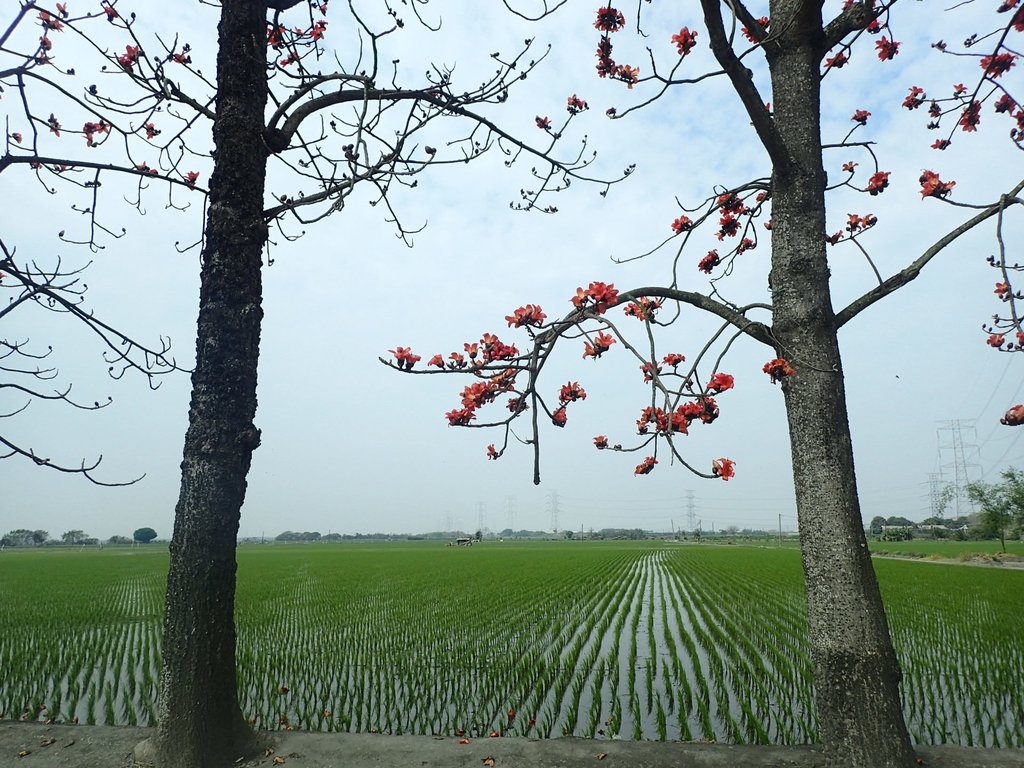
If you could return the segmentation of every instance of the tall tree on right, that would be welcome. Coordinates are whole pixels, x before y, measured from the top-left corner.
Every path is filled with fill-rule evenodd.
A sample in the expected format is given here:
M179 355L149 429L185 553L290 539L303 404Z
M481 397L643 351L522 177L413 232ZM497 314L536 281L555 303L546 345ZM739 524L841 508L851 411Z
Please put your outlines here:
M729 129L729 147L755 157L763 151L771 165L760 178L715 189L701 205L687 209L671 224L677 249L669 283L622 291L599 281L577 290L571 313L549 322L540 307L526 304L505 319L530 335L524 354L486 334L466 361L460 353L432 356L425 369L413 370L420 357L399 346L390 365L407 373L449 373L475 376L480 381L462 390L462 406L446 414L451 426L472 426L480 407L510 393L508 412L483 425L505 428L505 442L488 446L488 457L498 459L509 446L512 422L526 413L534 454L539 457L539 415L546 413L556 427L566 426L568 406L587 395L576 381L562 386L550 408L537 384L557 340L585 335L584 357L599 358L617 342L638 360L650 390L638 423L639 444L623 446L602 435L593 440L598 449L652 451L634 470L639 476L653 471L660 450L691 469L679 446L692 423L711 423L718 415L717 395L733 387L733 377L718 370L732 342L743 335L767 346L764 372L781 385L787 415L806 589L819 730L828 765L858 768L910 768L916 761L903 716L899 691L901 675L866 543L859 503L838 336L840 329L864 310L914 280L935 256L964 234L987 222L1001 235L1005 213L1021 202L1023 181L959 217L952 229L922 244L918 255L885 280L859 237L879 221L873 214L849 213L846 229L830 234L826 222L828 191L840 187L877 197L890 185L872 143L854 138L871 113L851 104L853 129L836 143L822 139L823 88L843 84L841 69L854 55L877 56L882 67L901 50L890 28L894 1L848 0L826 21L823 1L769 0L769 15L759 18L740 0L701 0L704 29L694 31L694 18L670 38L679 59L661 67L670 36L648 30L650 74L617 61L611 36L628 25L624 13L608 5L596 11L598 75L657 91L640 105L609 115L620 118L655 101L670 88L725 76L743 107L756 139L741 125ZM1024 113L1006 90L1006 76L1018 57L1007 45L1008 35L1024 30L1024 12L1004 2L996 33L969 37L963 57L975 87L957 86L949 98L928 99L924 88L913 86L902 106L911 110L926 105L931 127L943 135L933 149L947 149L955 132L976 130L982 105L988 103L1010 118L1012 140L1019 145L1024 133ZM685 366L682 354L659 355L655 348L685 304L720 317L722 330ZM861 251L878 283L839 310L834 307L827 248L839 245ZM744 305L727 298L721 279L750 263L749 250L770 247L769 302L756 299ZM695 265L712 278L709 293L680 290L680 268L704 228L721 243ZM924 202L949 202L955 183L928 169L918 179ZM828 181L825 151L861 152L867 174L851 159ZM618 304L645 326L638 344L607 313ZM715 63L710 71L692 70L684 60L706 40ZM734 473L734 462L720 457L699 475L729 479ZM988 343L1006 348L1007 334L1021 330L1015 311ZM1004 276L1000 298L1020 298L1008 286L1006 259L992 259ZM680 122L680 146L685 145L685 125Z

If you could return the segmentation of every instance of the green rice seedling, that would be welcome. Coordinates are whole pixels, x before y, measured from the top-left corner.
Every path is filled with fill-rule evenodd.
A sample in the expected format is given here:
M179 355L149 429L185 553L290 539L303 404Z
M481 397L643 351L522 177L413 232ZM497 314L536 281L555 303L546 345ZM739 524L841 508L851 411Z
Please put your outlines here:
M667 741L667 720L666 713L659 698L657 702L656 722L657 726L658 741Z

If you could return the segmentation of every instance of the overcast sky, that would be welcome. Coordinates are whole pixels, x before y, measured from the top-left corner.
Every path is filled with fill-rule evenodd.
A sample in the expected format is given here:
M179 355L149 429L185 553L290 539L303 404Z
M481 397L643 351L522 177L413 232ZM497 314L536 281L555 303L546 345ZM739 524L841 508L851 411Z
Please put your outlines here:
M678 240L648 258L616 265L663 242L682 204L694 206L717 185L734 186L767 174L766 159L732 93L721 79L675 89L644 109L614 122L603 114L650 98L652 89L598 79L594 69L596 3L572 2L547 21L527 25L496 3L450 1L426 6L443 30L431 34L412 21L382 42L381 60L399 59L400 83L414 86L432 61L455 67L455 78L471 88L494 70L491 52L511 53L528 36L552 53L492 116L507 130L539 143L535 116L563 120L567 95L576 93L592 106L571 125L560 151L568 153L587 133L597 175L613 177L634 162L636 174L601 198L598 187L579 184L551 199L556 216L510 211L535 162L527 157L507 169L497 151L471 164L433 168L391 200L408 227L426 226L408 249L366 191L292 243L277 234L267 270L257 423L264 436L253 460L240 534L272 536L285 529L353 532L491 528L551 529L556 506L559 528L688 527L688 499L703 527L796 527L782 395L760 370L772 352L750 340L737 341L720 369L735 375L736 389L720 396L722 416L680 442L688 461L705 470L721 455L736 461L735 479L701 480L664 458L652 474L636 478L632 470L644 455L594 451L595 434L629 445L648 394L634 361L617 347L597 361L581 359L582 341L563 343L544 379L551 400L565 381L580 381L590 396L570 407L567 427L542 429L542 485L533 486L530 448L515 445L497 462L486 461L486 446L501 434L450 428L445 421L468 377L405 377L376 362L399 344L429 359L491 332L524 348L526 333L508 329L503 317L525 303L540 304L551 318L567 311L576 288L596 279L627 288L667 283ZM1024 464L1022 433L997 423L1006 408L1022 400L1022 360L987 348L980 325L1002 308L991 291L999 275L984 262L996 247L991 225L955 243L906 288L859 316L841 334L863 515L926 517L930 472L953 478L952 432L943 423L960 419L971 479L993 479L1004 466ZM146 476L128 488L102 488L13 458L0 462L0 529L43 528L55 536L74 527L103 538L148 525L165 538L171 532L190 389L187 374L168 375L154 393L138 375L111 381L97 345L72 321L25 309L4 319L3 337L54 346L53 363L83 402L114 397L111 407L92 413L40 401L1 424L5 436L65 464L104 455L97 476L114 481ZM1006 137L1009 125L986 106L978 134L957 133L948 152L934 152L925 114L898 108L910 84L944 96L956 82L977 80L977 61L940 56L928 43L961 39L991 22L971 6L951 15L905 0L893 12L893 36L904 44L895 60L881 63L866 39L847 67L825 78L825 141L841 141L857 108L873 112L859 139L872 141L892 184L880 197L834 193L829 207L829 230L842 229L848 212L875 213L880 224L862 240L887 278L971 213L920 197L917 178L925 167L957 181L954 200L989 203L1017 180L1021 157ZM70 208L83 200L69 193L49 195L20 167L4 173L4 241L41 262L87 263L88 307L141 340L170 336L178 361L187 367L194 352L199 256L174 247L197 240L202 206L170 211L159 185L147 190L142 217L111 183L100 203L105 222L129 232L97 253L58 241L58 230L80 237L88 221ZM615 60L651 69L644 45L670 67L675 49L668 39L684 24L701 31L685 72L694 76L710 58L699 16L676 17L663 5L643 6L645 39L637 38L633 4L615 41ZM199 63L214 55L216 8L177 2L155 17L140 3L139 35L181 33ZM862 255L849 245L829 250L836 309L872 286L873 275ZM768 300L766 240L718 288L736 303ZM715 326L690 309L662 334L658 349L695 356ZM681 258L681 288L706 291L709 282L695 264L716 242L710 229L695 236ZM327 35L350 62L354 36L338 2ZM833 180L848 159L870 167L870 158L845 148L825 158ZM302 186L274 168L267 193L296 193ZM12 130L25 130L14 99L0 100ZM14 410L24 400L0 390L0 411ZM83 151L81 136L66 136L70 153ZM1011 221L1007 231L1012 251L1021 227ZM208 126L201 125L195 146L208 146ZM196 169L209 179L210 160L197 159ZM452 120L450 138L466 128Z

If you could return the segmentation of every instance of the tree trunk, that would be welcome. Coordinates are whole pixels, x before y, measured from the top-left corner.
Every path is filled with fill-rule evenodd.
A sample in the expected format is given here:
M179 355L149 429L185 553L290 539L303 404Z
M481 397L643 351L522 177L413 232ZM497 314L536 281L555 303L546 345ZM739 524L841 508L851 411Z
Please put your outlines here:
M849 768L908 768L916 763L902 714L899 686L901 676L863 530L858 499L844 385L825 251L825 175L821 155L819 78L821 34L820 2L773 2L771 17L793 19L770 56L775 121L791 163L774 169L772 189L772 254L773 328L779 355L788 359L797 372L783 381L790 435L803 564L807 590L810 639L815 672L817 719L828 765Z
M166 596L159 720L155 743L156 761L163 768L225 768L253 750L254 739L238 705L235 659L234 599L236 578L236 540L252 452L260 440L254 423L261 310L261 268L266 229L262 216L267 150L262 136L268 91L265 66L266 4L249 0L222 0L219 40L216 116L213 134L216 149L203 254L197 345L189 425L184 444L181 490L176 509Z

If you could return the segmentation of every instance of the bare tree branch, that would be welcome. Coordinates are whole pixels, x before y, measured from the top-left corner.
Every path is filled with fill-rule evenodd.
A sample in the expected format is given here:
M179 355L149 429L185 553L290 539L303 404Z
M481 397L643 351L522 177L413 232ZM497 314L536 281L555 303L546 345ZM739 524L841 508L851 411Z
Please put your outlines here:
M853 301L837 314L835 320L836 329L841 327L862 311L915 279L930 261L950 244L985 221L997 215L1009 205L1024 204L1023 200L1015 196L1024 188L1024 179L1000 199L999 203L989 207L942 236L919 257L906 267L874 288Z

